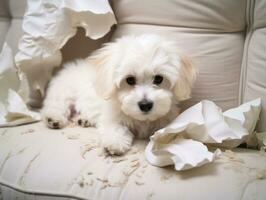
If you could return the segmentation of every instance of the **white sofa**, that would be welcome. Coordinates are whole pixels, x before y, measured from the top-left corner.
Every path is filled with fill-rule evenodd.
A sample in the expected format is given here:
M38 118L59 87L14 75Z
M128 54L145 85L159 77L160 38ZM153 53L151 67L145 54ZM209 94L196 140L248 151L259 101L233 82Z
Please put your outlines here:
M135 142L131 151L123 157L105 157L98 145L99 138L95 129L89 128L70 127L60 130L53 130L46 128L43 122L9 128L0 128L0 192L3 199L93 199L97 200L104 199L230 199L266 199L266 154L257 150L240 148L224 151L221 157L213 163L191 170L179 172L174 171L173 167L160 168L149 165L145 159L143 151L147 142L139 140ZM118 24L111 33L96 42L85 38L82 30L62 49L64 61L77 57L85 57L93 50L99 47L102 42L128 34L155 33L164 35L177 41L181 49L191 57L199 69L199 76L192 94L192 99L183 103L183 109L203 99L208 99L215 102L225 110L241 103L258 97L262 98L263 107L257 131L266 131L266 0L216 0L212 1L198 0L167 0L163 1L155 0L113 0L111 4L117 19ZM18 41L22 34L22 18L25 8L25 1L5 0L0 0L0 46L6 41L16 53ZM32 106L40 105L41 96L35 91L31 91Z

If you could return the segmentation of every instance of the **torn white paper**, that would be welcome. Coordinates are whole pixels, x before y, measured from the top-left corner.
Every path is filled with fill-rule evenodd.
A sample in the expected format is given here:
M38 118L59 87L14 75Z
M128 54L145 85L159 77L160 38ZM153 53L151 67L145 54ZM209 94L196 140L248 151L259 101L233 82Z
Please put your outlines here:
M206 163L213 161L217 154L217 150L215 153L209 152L207 148L204 144L210 143L228 147L234 147L240 144L248 135L252 133L258 119L261 108L261 99L256 99L256 100L246 103L238 107L222 113L220 108L216 106L213 102L205 100L191 107L179 115L174 121L164 128L157 131L150 137L150 141L146 149L146 159L152 164L158 166L165 166L174 164L176 170L183 170L200 166Z
M208 151L208 149L203 143L190 139L185 139L182 137L177 137L172 141L166 144L150 142L146 148L146 157L149 162L153 165L161 167L170 165L174 164L176 170L184 170L189 169L194 167L198 167L206 163L212 162L221 151L217 150L213 153Z
M19 68L27 74L31 87L31 91L38 91L43 95L47 81L51 78L53 69L61 64L62 58L60 50L67 41L76 34L77 27L84 27L86 34L86 36L95 39L102 37L107 33L108 33L112 25L116 23L115 17L107 0L91 0L87 1L81 0L70 1L68 0L46 0L40 1L32 0L28 0L28 5L23 22L23 29L24 33L19 44L19 50L15 58L16 63Z
M40 116L39 113L33 112L28 109L25 103L25 99L22 99L20 95L15 91L19 91L23 93L27 93L22 90L27 90L27 88L22 88L21 85L22 82L16 69L15 65L12 51L8 45L4 43L3 49L0 55L0 85L1 89L0 102L0 127L7 126L12 126L20 124L23 124L40 120Z
M3 104L0 103L0 105L2 108L0 111L0 115L4 116L1 118L4 121L0 121L0 127L5 126L16 126L16 125L29 123L39 121L41 120L40 114L36 112L32 111L29 110L26 105L22 98L13 90L9 89L8 93L7 104L6 108L4 108Z

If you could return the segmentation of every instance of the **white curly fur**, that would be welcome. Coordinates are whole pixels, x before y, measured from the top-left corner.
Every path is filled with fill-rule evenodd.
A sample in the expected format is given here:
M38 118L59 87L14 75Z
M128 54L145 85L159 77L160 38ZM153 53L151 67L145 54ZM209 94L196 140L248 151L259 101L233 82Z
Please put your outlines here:
M84 126L96 125L99 129L102 136L102 146L111 154L122 154L129 150L133 141L133 137L146 138L155 131L163 127L176 117L179 113L177 105L179 101L187 99L190 97L191 88L196 76L196 71L187 58L178 52L175 43L159 36L153 35L142 35L140 36L126 36L119 39L112 43L108 43L87 59L76 61L65 65L63 70L52 80L49 86L42 111L43 118L49 127L54 128L61 128L67 125L70 118L74 119L79 125ZM149 112L142 112L138 103L144 99L153 102L153 106ZM155 75L159 75L163 77L162 83L157 85L153 83ZM129 85L126 80L129 76L134 77L136 81L136 85Z

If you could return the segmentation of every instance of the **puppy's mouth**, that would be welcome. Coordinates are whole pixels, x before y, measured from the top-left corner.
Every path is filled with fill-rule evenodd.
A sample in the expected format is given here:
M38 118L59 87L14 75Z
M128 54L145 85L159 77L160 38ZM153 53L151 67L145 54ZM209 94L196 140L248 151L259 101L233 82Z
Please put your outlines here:
M151 111L144 112L140 112L138 117L136 117L134 118L140 121L144 121L142 122L146 121L149 122L147 121L151 122L156 120L162 117L163 116L159 116L154 113L153 110L149 110Z
M155 114L152 110L151 111L145 112L143 112L139 111L139 112L134 114L126 113L125 114L130 117L138 121L143 122L150 122L155 121L162 117L163 117L163 116Z
M142 112L143 115L148 115L152 112L150 111L146 112Z
M124 114L125 114L129 117L134 119L135 120L145 122L151 122L156 120L164 116L165 113L160 113L159 114L158 109L153 101L146 100L142 100L140 101L133 105L135 106L130 106L130 104L125 104L122 106L122 110Z

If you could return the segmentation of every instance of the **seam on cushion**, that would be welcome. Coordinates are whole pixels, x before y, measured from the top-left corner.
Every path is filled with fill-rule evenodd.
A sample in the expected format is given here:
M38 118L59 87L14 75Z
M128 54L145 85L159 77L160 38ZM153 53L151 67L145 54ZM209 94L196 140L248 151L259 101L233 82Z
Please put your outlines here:
M89 200L89 198L80 197L75 195L69 194L65 194L57 192L42 191L32 190L28 190L18 186L16 186L13 184L8 183L4 181L0 180L0 187L1 185L3 186L25 194L34 195L34 196L36 195L50 197L55 197L70 198L74 198L78 200Z
M118 24L119 26L128 25L144 25L151 26L164 27L181 28L191 30L201 30L206 32L219 34L219 33L224 34L237 33L241 33L246 31L243 29L244 30L228 31L216 29L203 28L197 27L180 26L172 25L168 25L152 23L145 23L141 22L143 23L135 22L137 23L131 22L118 22L117 26Z
M0 22L9 22L13 19L12 18L6 17L0 17Z
M266 26L262 27L256 27L258 28L253 27L253 32L257 31L255 30L266 29Z
M17 16L13 16L9 18L11 19L9 20L14 20L12 19L19 20L23 20L24 17L23 16L19 17L21 16L15 17Z
M254 31L253 27L254 19L254 12L255 8L254 8L256 0L247 0L246 13L246 20L247 26L246 31L246 35L243 53L242 60L240 77L239 86L239 102L237 103L241 104L243 103L245 94L246 87L247 69L248 63L248 59L249 47L252 36Z

